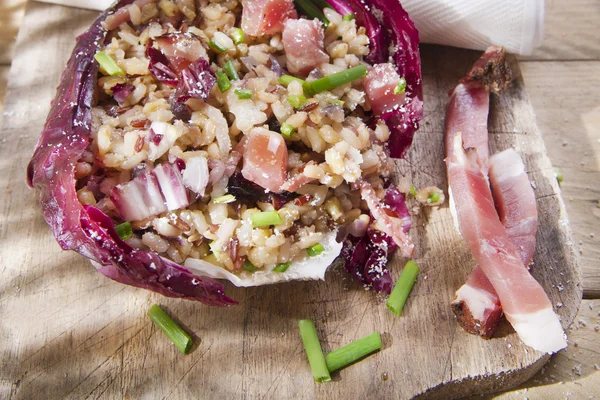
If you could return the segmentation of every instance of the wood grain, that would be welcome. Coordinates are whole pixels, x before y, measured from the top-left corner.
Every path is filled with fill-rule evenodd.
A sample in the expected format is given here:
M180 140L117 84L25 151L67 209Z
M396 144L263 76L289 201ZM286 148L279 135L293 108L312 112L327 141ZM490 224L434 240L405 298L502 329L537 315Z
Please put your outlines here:
M90 24L96 13L31 2L17 41L18 52L10 75L0 150L0 256L3 279L0 285L0 397L5 398L210 398L367 398L376 395L381 398L451 398L471 393L496 391L518 384L533 375L549 357L524 347L505 322L496 339L485 341L464 332L456 323L448 305L456 289L463 283L475 262L453 228L448 208L427 209L418 214L411 235L417 240L417 261L424 270L400 319L385 309L383 299L361 289L337 268L329 272L325 282L305 282L242 290L228 287L228 292L242 304L230 309L210 308L197 303L167 299L145 291L123 286L101 277L80 255L61 251L41 217L35 194L24 186L24 169L43 123L60 74L73 45L74 37ZM516 63L512 63L517 76L514 87L502 97L493 97L490 124L494 151L512 146L522 153L538 198L541 218L534 272L556 305L566 327L576 315L582 288L579 268L563 204ZM426 116L408 159L398 163L397 177L407 177L418 186L446 186L443 158L443 119L447 92L477 57L478 53L434 46L423 46L423 64ZM297 319L314 318L326 352L379 329L384 335L384 350L340 372L331 385L314 384L297 333ZM182 356L152 325L145 313L152 303L160 303L196 335L196 349L188 356ZM392 268L394 277L400 272L402 260L394 259Z

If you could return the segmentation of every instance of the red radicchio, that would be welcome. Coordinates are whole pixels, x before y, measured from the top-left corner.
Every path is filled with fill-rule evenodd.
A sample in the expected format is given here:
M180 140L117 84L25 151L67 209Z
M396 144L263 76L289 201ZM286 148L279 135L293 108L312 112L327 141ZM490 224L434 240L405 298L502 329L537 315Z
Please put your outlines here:
M148 41L146 48L146 54L150 61L149 64L149 69L154 78L163 83L173 86L177 86L179 81L178 77L175 73L169 66L169 62L166 56L159 50L152 47L152 41Z
M175 94L176 102L184 102L190 98L195 98L205 100L209 97L211 91L216 82L216 75L210 68L208 61L203 58L199 58L181 72L181 78Z
M187 269L159 256L154 252L134 249L121 240L114 230L112 221L97 208L89 206L83 207L77 197L75 185L74 167L88 146L91 126L91 112L97 81L98 66L93 57L103 43L107 33L101 25L108 15L123 6L131 4L132 0L122 0L110 9L102 13L89 29L77 39L76 45L63 74L40 138L27 169L28 184L38 189L45 218L62 248L74 250L95 261L94 265L103 274L119 282L151 290L166 296L200 301L206 304L224 306L237 303L225 295L223 285L213 279L194 275Z
M119 84L114 85L111 89L113 93L113 98L122 106L125 101L130 94L134 91L134 86L130 84L123 84L119 83Z

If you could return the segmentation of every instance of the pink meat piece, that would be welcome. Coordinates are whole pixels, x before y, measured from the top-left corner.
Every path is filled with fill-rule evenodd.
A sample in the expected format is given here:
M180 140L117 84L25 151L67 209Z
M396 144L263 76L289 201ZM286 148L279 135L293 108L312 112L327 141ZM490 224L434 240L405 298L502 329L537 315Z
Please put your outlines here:
M292 73L305 75L322 64L329 62L329 56L324 50L324 31L321 22L316 19L312 20L302 19L288 19L285 24L282 36L282 41L285 51L287 59L286 67Z
M167 57L170 66L178 76L195 61L200 58L208 59L207 53L200 39L196 36L190 33L175 33L162 36L155 39L155 43L158 45L158 49Z
M497 214L487 179L482 173L476 151L465 151L463 147L462 136L456 133L450 153L446 160L449 184L455 203L459 229L472 254L498 295L505 315L523 342L537 350L549 353L558 351L567 345L564 333L558 317L553 311L551 302L541 286L526 269L517 250L511 241Z
M389 63L385 63L375 65L369 69L367 74L363 79L363 83L367 97L369 100L373 113L378 116L400 109L405 102L405 93L394 94L394 91L397 87L401 79L395 67Z
M510 149L494 155L490 159L490 180L494 201L502 223L510 240L519 254L521 260L526 267L531 263L535 251L537 227L537 211L535 194L527 176L522 160L516 151ZM452 307L462 326L468 331L488 338L492 336L502 315L502 308L498 296L479 265L473 271L464 285L457 291Z
M127 5L120 8L112 14L108 16L102 24L103 28L107 30L111 30L115 29L120 25L130 20L129 7L131 5ZM137 0L132 3L137 5L141 10L145 5L153 3L158 3L160 0Z
M289 19L296 19L298 16L292 0L242 0L242 8L243 6L242 14L241 27L245 33L253 36L272 35L283 31L284 23Z
M281 186L285 181L287 174L288 153L285 141L280 134L268 130L263 128L253 128L250 132L247 139L243 155L243 163L242 174L244 178L274 193L279 193L282 191Z

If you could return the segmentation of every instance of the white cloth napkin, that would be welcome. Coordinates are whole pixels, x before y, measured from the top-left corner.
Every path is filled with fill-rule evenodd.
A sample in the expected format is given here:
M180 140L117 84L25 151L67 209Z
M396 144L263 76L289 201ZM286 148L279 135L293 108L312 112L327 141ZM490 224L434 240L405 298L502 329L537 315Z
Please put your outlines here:
M484 50L491 44L503 46L510 52L524 55L529 54L542 43L543 35L544 9L544 0L401 0L401 2L418 28L422 42L446 45L471 49ZM88 9L103 10L112 4L113 0L39 0L41 1Z

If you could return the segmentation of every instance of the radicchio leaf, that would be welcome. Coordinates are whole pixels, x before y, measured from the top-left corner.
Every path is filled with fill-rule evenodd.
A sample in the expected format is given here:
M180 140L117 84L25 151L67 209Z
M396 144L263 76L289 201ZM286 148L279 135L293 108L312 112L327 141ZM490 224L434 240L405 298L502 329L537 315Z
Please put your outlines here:
M216 82L216 75L210 68L208 61L203 58L199 58L188 67L181 72L181 78L175 94L176 102L184 102L191 98L195 98L205 100L209 97L211 91Z
M177 86L179 82L179 79L173 70L169 66L169 62L166 56L159 50L152 47L152 41L149 39L146 49L146 54L150 61L149 64L149 69L153 77L161 82L171 86Z
M115 85L114 85L111 89L113 93L113 98L122 106L125 101L130 94L134 91L134 86L130 84L123 84L119 83Z

